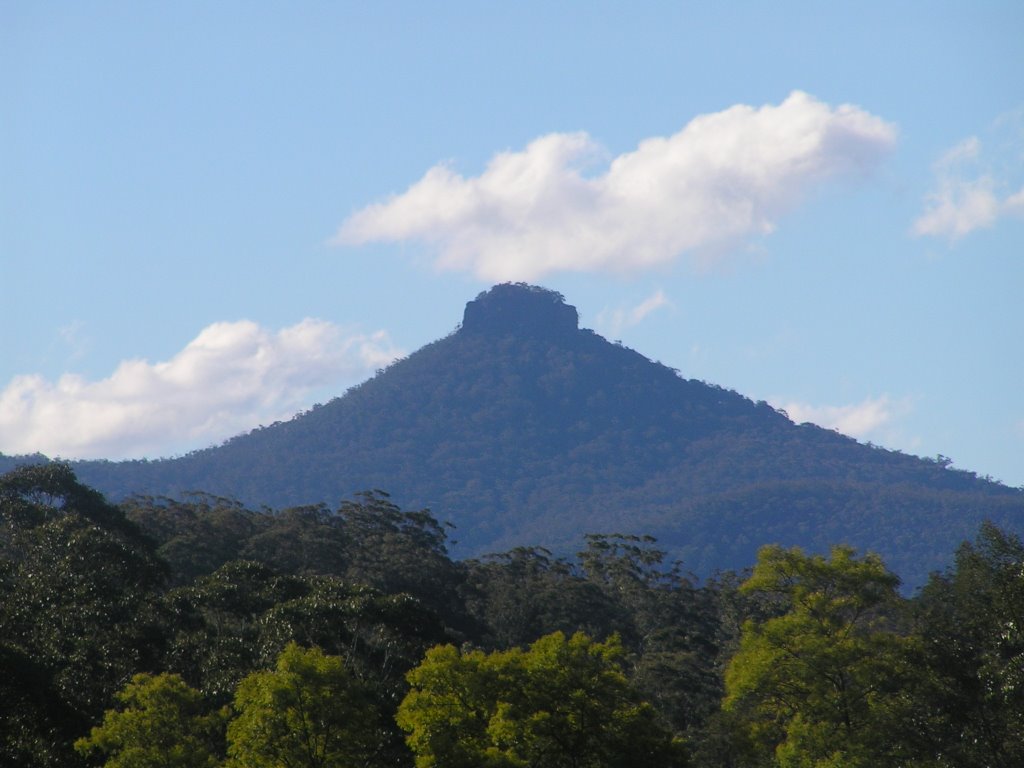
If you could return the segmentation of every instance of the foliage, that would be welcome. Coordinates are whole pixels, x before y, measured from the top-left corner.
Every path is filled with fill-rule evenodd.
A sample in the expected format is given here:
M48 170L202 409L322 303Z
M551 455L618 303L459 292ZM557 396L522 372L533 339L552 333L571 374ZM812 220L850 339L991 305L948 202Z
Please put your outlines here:
M718 631L715 598L709 590L696 588L676 564L666 565L664 552L656 548L653 538L615 534L587 535L587 548L573 561L553 557L547 550L522 548L469 563L467 603L470 609L489 630L487 648L506 648L526 644L538 637L558 631L570 634L581 632L598 638L618 634L623 645L625 665L646 699L654 703L676 732L690 734L717 708L722 689L715 670Z
M205 713L201 695L185 683L179 675L164 673L159 675L137 674L116 697L123 708L107 711L101 725L94 727L89 736L76 740L75 749L84 755L96 751L109 755L104 768L213 768L220 763L219 747L223 740L223 728L226 712Z
M168 655L172 668L182 673L187 679L197 681L203 693L224 704L229 700L238 682L248 673L263 666L267 659L262 650L263 615L278 605L299 597L305 592L306 586L300 577L280 575L262 564L249 561L231 561L211 574L198 579L194 585L171 590L164 598L167 613L173 618ZM276 656L286 639L271 652Z
M481 651L460 652L451 645L430 649L423 663L408 675L412 689L399 708L397 721L409 734L408 740L420 768L435 766L533 766L537 768L619 766L667 766L677 764L682 755L648 703L643 702L619 666L623 649L615 638L599 644L580 632L567 639L561 632L540 638L524 651L517 649L486 654Z
M229 765L242 768L346 768L371 764L371 759L378 749L377 722L368 692L353 677L339 657L326 655L317 648L305 650L292 642L279 656L275 669L252 673L241 682L235 695L234 705L237 715L227 727Z
M427 648L449 638L437 616L412 597L402 593L386 595L367 587L350 585L328 576L308 580L308 590L303 596L277 604L260 619L261 634L259 644L264 650L281 648L289 641L318 646L331 653L344 656L350 671L360 679L370 682L385 698L400 699L405 692L404 674L419 662Z

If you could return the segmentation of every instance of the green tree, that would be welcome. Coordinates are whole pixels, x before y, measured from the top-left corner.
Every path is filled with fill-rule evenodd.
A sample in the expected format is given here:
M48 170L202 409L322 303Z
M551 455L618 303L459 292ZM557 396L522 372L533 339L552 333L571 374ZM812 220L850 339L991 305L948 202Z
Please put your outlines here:
M751 578L740 588L743 593L760 593L777 602L782 615L759 622L749 620L743 627L740 647L727 668L725 708L745 720L750 739L760 745L764 762L788 768L874 767L909 764L902 727L913 720L913 688L916 678L912 665L914 642L893 630L892 618L899 603L896 578L874 554L857 559L849 547L833 547L830 559L771 546L762 548Z
M92 728L90 735L75 741L75 749L84 756L99 751L108 756L104 768L212 768L219 764L219 748L223 743L224 712L206 713L200 693L187 685L179 675L163 673L159 675L137 674L123 690L115 695L123 708L107 711L101 725Z
M326 655L317 648L307 650L291 642L279 656L275 669L252 673L239 684L233 704L237 714L227 728L229 765L239 768L342 768L371 765L379 746L378 730L380 719L366 690L353 678L340 657Z
M622 649L616 637L599 644L580 632L569 638L559 632L540 638L528 648L486 654L480 651L461 652L449 645L430 649L423 663L408 675L412 689L400 706L397 721L407 734L419 768L521 767L542 768L600 768L605 766L654 768L679 764L682 755L648 703L643 702L620 668Z

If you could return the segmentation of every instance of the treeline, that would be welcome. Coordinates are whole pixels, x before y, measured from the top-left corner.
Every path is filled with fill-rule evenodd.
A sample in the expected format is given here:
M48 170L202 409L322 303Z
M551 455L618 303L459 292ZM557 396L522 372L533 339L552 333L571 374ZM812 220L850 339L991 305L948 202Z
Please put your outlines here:
M880 558L835 546L828 557L764 546L750 571L697 582L645 537L591 534L573 559L530 547L465 562L448 557L449 529L425 510L403 511L381 491L367 492L332 509L322 505L278 511L250 509L232 500L199 494L177 499L138 496L117 507L80 482L66 465L22 467L0 478L0 764L7 766L537 766L720 766L1018 766L1024 764L1024 543L987 523L957 551L954 565L908 599Z

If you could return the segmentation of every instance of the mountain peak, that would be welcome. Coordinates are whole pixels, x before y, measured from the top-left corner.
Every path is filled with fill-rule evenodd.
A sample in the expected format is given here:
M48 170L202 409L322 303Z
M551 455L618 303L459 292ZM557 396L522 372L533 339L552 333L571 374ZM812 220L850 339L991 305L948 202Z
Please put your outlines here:
M578 313L575 307L565 303L564 297L556 291L523 283L505 283L496 285L480 294L466 305L462 327L463 332L503 335L565 335L578 331Z

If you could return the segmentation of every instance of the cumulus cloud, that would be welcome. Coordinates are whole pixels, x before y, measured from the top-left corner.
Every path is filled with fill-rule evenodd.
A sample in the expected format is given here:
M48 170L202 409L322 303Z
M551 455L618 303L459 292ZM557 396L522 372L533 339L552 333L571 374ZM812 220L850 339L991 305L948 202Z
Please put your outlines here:
M890 423L896 415L897 407L886 394L876 398L869 398L859 403L839 406L817 406L791 401L780 406L795 423L809 422L827 428L834 429L844 434L858 439L868 437Z
M224 322L210 325L169 361L153 363L139 359L123 361L109 377L95 382L70 373L53 382L35 374L16 377L0 393L0 450L8 454L37 452L68 458L118 458L166 455L182 445L189 448L210 444L257 425L288 417L309 404L303 400L315 388L348 383L393 360L397 355L385 333L347 333L329 322L308 319L274 333L250 321Z
M597 320L599 328L607 334L616 335L624 329L638 324L652 313L671 304L662 290L658 289L638 304L629 308L620 308L613 310L605 310L599 313Z
M1024 215L1024 187L1014 193L1006 193L1007 182L990 172L983 172L978 167L982 151L982 142L973 135L943 153L934 165L935 186L926 196L924 212L914 221L911 231L918 236L936 236L955 241L976 230L990 228L1003 216Z
M832 177L867 173L895 145L895 126L853 105L830 106L802 92L794 92L779 105L735 106L720 112L698 116L675 135L644 139L635 150L612 158L603 169L596 167L608 154L585 133L554 133L537 138L523 150L498 153L478 177L464 177L447 164L435 166L405 192L354 213L342 224L333 242L355 246L369 242L419 240L437 247L439 268L470 271L485 280L532 280L556 271L629 272L668 264L687 254L697 263L713 259L751 237L772 232L778 218L796 206L815 186Z

